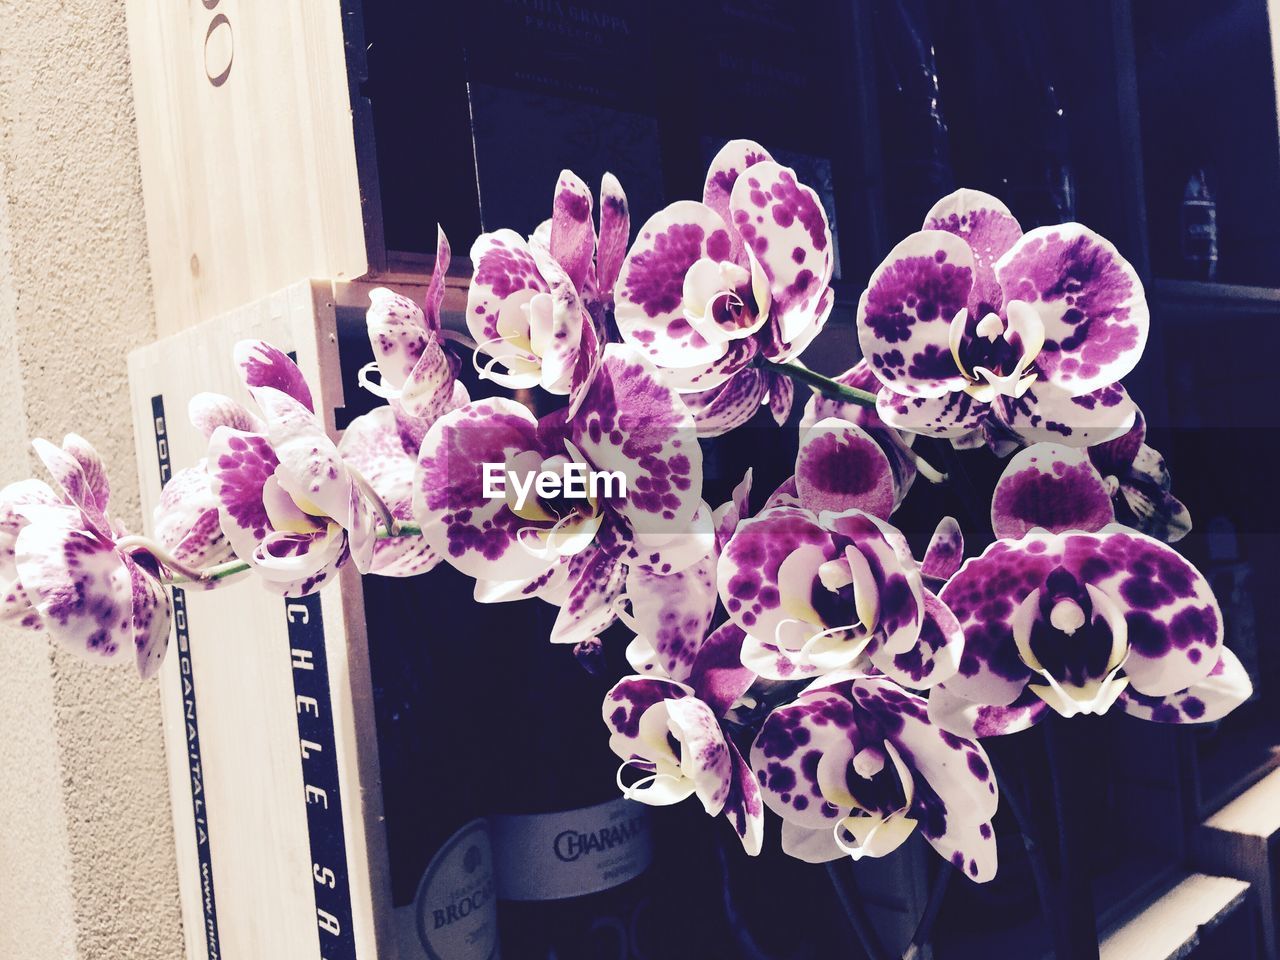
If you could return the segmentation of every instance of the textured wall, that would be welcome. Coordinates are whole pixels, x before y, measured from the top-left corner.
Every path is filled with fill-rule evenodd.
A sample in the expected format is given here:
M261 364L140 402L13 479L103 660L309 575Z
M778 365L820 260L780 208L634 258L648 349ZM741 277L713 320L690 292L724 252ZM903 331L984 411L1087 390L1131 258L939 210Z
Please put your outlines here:
M113 512L131 526L138 524L138 496L126 387L125 354L155 336L129 74L123 0L0 0L0 413L0 483L37 471L26 440L30 435L57 439L73 428L95 442L111 470ZM157 686L139 681L130 667L102 671L51 649L46 639L4 630L0 640L0 957L28 960L172 960L181 956L181 933Z

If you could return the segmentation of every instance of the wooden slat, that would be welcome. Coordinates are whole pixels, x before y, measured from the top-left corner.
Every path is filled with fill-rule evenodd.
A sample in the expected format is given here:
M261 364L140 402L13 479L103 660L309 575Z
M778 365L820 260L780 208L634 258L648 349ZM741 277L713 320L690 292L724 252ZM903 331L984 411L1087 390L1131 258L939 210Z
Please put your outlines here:
M349 279L366 274L367 260L339 0L209 0L173 3L156 0L128 0L127 6L139 144L159 333L169 334L272 293L304 275ZM225 82L215 85L209 75L219 76L229 61Z
M300 751L295 682L284 601L251 579L210 593L186 591L210 853L219 938L217 956L230 960L317 960L322 956L304 786L308 776ZM144 511L148 515L160 495L150 398L163 394L174 469L195 463L205 452L206 440L186 422L186 405L194 393L211 389L247 400L230 358L235 341L260 336L295 354L316 391L317 405L332 430L334 408L342 403L331 283L304 281L247 307L135 352L129 360ZM321 594L338 764L355 953L361 960L393 957L392 948L378 949L390 902L366 648L358 583L349 577ZM196 846L188 742L179 657L171 650L161 677L166 737L188 959L207 960L203 886Z

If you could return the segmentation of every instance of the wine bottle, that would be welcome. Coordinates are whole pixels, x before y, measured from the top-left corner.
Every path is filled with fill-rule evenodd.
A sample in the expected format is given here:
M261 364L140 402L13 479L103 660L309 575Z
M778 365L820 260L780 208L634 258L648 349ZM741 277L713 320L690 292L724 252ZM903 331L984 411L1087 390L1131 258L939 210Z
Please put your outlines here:
M1216 200L1210 190L1204 170L1196 170L1189 179L1184 190L1180 213L1180 227L1179 231L1183 271L1187 279L1206 281L1215 280L1218 264L1218 236Z
M411 579L365 577L363 583L370 650L392 892L393 926L400 960L499 960L493 850L485 812L494 770L483 748L491 703L472 694L489 669L485 645L476 639L497 626L494 608L471 609L455 600L471 590L470 580L443 564L429 574Z
M538 602L527 601L508 606L515 627L487 641L494 663L485 686L487 704L503 718L490 760L501 773L500 806L491 812L495 854L499 924L505 960L668 960L658 938L648 876L653 860L653 834L649 808L621 797L616 782L617 758L611 753L600 713L605 693L620 670L607 667L593 674L582 667L571 648L547 643L556 610Z

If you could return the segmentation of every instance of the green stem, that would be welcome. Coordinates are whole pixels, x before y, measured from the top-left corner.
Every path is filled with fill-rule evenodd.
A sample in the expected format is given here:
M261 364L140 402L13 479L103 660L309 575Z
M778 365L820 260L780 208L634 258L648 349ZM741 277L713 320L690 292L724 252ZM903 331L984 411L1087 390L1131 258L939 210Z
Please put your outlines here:
M198 576L180 575L164 579L165 584L174 586L192 583L204 583L215 582L249 570L251 566L245 561L236 559L198 571ZM394 532L383 528L378 530L376 539L381 540L422 535L421 527L415 523L399 521Z
M797 363L789 362L780 363L764 360L759 360L760 367L809 386L825 396L842 401L874 409L876 405L876 394L846 385L811 370Z

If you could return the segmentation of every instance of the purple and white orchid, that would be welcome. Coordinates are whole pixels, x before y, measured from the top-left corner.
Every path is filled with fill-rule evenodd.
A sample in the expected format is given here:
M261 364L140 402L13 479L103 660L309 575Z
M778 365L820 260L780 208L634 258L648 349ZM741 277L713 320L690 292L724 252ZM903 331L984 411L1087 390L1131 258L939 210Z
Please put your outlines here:
M798 182L794 171L775 162L765 149L752 141L734 140L725 145L712 161L706 177L702 201L677 201L651 217L641 228L621 268L615 293L617 326L622 337L662 369L668 384L689 395L701 436L717 436L745 422L766 402L780 423L786 419L793 395L790 380L751 364L757 356L777 363L797 357L820 332L832 307L833 242L825 212L815 191Z
M610 747L624 761L617 777L625 797L654 805L668 805L696 795L710 816L726 815L750 856L759 854L763 840L764 816L759 784L734 739L735 728L724 719L757 678L741 661L742 631L728 623L706 639L693 660L687 683L661 677L637 676L623 678L605 695L603 717L610 731ZM622 776L630 768L639 772L642 778L629 785Z
M783 819L782 849L801 860L819 863L849 856L855 859L885 856L898 848L918 828L935 850L977 883L990 880L996 874L997 856L991 821L998 804L997 782L981 745L946 732L931 722L925 699L904 690L886 678L841 671L810 685L792 704L775 709L765 721L751 751L751 765L762 788L765 804Z
M1123 435L1134 423L1135 407L1119 382L1138 362L1147 338L1148 312L1142 285L1134 269L1107 240L1077 223L1038 228L1025 235L1007 208L998 199L974 190L959 190L943 199L927 214L923 229L899 243L872 275L858 307L858 333L862 350L882 384L877 406L886 423L911 432L958 439L982 430L991 421L1028 443L1047 439L1082 447Z
M630 229L627 200L617 179L606 172L601 185L600 226L598 235L592 220L592 196L584 182L567 169L558 178L551 217L527 240L508 228L480 235L470 250L473 272L466 308L466 323L477 344L476 362L484 377L508 388L540 387L552 394L579 397L599 363L607 314ZM479 354L490 357L481 369Z
M539 419L519 402L497 398L469 403L441 417L428 431L421 448L413 509L428 544L456 568L480 581L476 598L488 601L538 595L562 605L553 640L578 643L612 624L628 566L640 566L662 576L681 570L705 556L712 534L710 513L701 499L701 456L690 415L676 393L661 383L651 365L628 346L610 345L573 418L561 410ZM598 472L616 472L626 479L627 493L576 498L544 495L536 486L522 499L513 480L497 498L486 493L485 465L500 465L517 480L545 472L559 473L575 462Z
M941 726L963 735L991 736L1016 732L1038 723L1051 709L1065 717L1105 713L1114 705L1139 717L1167 722L1207 722L1220 718L1249 697L1252 685L1237 657L1224 646L1221 613L1207 581L1191 564L1161 542L1116 524L1095 533L1033 530L1019 540L998 540L981 555L968 560L940 595L956 616L966 637L959 671L930 694L930 714Z
M146 679L158 670L167 647L171 620L170 601L160 580L160 568L152 555L134 549L133 539L109 514L110 488L103 461L89 443L70 433L59 447L39 438L32 443L55 482L58 492L37 480L20 481L0 490L0 586L3 590L2 617L34 630L45 630L63 648L96 662L113 662L132 652L139 674Z
M220 526L237 556L258 573L266 586L288 596L302 596L319 588L350 558L363 573L371 569L376 533L376 519L363 479L343 459L314 410L310 389L297 365L281 351L262 340L239 342L234 353L244 382L263 414L263 423L221 423L211 433L207 468L219 511ZM229 410L239 405L221 397Z

